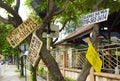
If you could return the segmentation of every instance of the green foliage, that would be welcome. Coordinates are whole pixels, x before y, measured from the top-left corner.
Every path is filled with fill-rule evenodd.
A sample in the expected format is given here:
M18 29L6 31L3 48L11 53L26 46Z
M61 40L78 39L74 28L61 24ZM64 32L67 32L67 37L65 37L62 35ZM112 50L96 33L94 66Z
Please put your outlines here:
M20 72L20 70L18 69L16 69L15 72Z
M118 11L120 8L120 0L115 0L117 1L111 0L105 0L105 4L104 4L103 8L109 8L110 10L110 12ZM112 6L111 7L111 5L112 5Z
M0 0L1 1L5 3L10 6L12 6L15 0Z
M43 68L45 67L40 66L42 67L39 67L37 71L37 75L38 75L44 79L47 79L47 71Z
M44 69L45 68L41 66L41 67L38 68L37 73L38 74L42 73L46 73L48 72Z
M64 77L65 81L74 81L76 80L66 77L65 78Z
M33 81L33 72L30 71L30 81Z
M72 0L74 1L69 1L69 5L68 3L66 10L62 13L58 15L53 17L53 20L58 22L62 24L66 21L65 20L68 22L66 26L65 31L69 32L68 33L75 30L77 26L78 28L80 25L81 19L79 18L83 15L93 12L93 8L95 4L96 5L100 0L91 0L93 1L89 0ZM101 6L103 7L98 8L100 9L98 10L103 9L109 8L110 10L110 12L116 11L120 9L120 2L119 0L113 1L115 0L105 0L105 3ZM64 4L66 0L54 0L55 5L54 5L56 8L55 12L56 11L63 8ZM46 9L48 6L48 0L45 1L40 3L39 5L39 9L42 10ZM29 6L31 10L32 9L29 4L31 1L32 0L26 0L26 2L28 6L28 8Z
M25 78L25 76L17 76L20 78Z
M14 29L13 26L9 25L6 25L0 22L0 53L6 56L9 56L14 53L14 51L12 47L10 45L6 39L6 36Z
M44 72L44 67L39 67L37 72L38 74L42 72Z

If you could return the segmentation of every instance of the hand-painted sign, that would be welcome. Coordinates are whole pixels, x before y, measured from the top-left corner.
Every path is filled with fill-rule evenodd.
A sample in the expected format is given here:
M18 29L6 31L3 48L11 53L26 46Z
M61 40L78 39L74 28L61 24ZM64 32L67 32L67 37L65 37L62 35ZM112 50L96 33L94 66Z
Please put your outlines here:
M91 43L90 42L89 46L86 56L87 59L93 67L98 74L100 74L102 65L102 63L101 59L100 59L98 54L95 50Z
M96 23L100 22L105 21L107 20L108 16L109 9L105 9L103 10L97 11L86 15L82 17L82 26L83 26Z
M34 18L32 17L30 17L20 25L14 30L6 37L9 42L14 49L17 45L18 45L28 36L38 27L38 25Z
M34 66L36 61L37 61L38 56L39 58L39 53L42 47L43 43L35 34L34 32L33 34L30 45L27 57L27 61L28 61Z

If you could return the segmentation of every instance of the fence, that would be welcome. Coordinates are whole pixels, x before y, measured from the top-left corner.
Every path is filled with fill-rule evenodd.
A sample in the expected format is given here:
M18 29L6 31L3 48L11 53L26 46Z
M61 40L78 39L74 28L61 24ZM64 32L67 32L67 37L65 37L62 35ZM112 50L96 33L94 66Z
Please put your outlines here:
M61 69L64 76L66 77L70 77L74 79L76 79L78 76L78 74L83 67L85 62L86 62L86 57L85 57L87 49L87 48L82 49L68 48L64 48L62 49L56 49L51 52L51 53L56 60L58 64ZM119 65L120 67L120 49L119 47L115 48L111 48L103 49L104 47L105 46L101 47L100 48L98 51L101 59L103 63L102 68L102 70L101 71L105 73L118 74L120 74L119 67L120 69Z

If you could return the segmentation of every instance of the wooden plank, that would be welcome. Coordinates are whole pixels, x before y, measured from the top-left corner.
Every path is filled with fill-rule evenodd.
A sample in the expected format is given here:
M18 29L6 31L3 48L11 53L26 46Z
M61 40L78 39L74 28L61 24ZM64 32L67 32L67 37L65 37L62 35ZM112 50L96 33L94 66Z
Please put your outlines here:
M27 57L27 61L28 61L34 66L37 60L40 56L39 57L39 53L42 47L43 43L35 34L33 34L30 45L29 50Z
M26 36L27 38L38 26L38 25L34 18L32 17L30 17L20 25L15 29L6 37L11 46L14 48L20 44L25 38L26 40Z

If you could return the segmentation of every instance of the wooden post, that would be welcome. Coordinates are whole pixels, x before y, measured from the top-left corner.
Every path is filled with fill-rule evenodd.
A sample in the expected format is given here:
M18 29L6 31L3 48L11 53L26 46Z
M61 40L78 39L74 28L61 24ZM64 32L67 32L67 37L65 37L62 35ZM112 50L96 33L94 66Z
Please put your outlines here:
M50 50L51 38L49 36L51 35L47 34L47 48L50 52ZM49 70L48 69L47 77L47 81L53 81L51 79Z
M94 75L94 71L93 67L91 67L90 72L90 81L95 81L95 80L94 77L95 79Z
M51 81L50 74L50 73L48 69L47 77L47 81Z
M65 73L66 61L66 51L64 51L63 54L63 75L65 78Z

